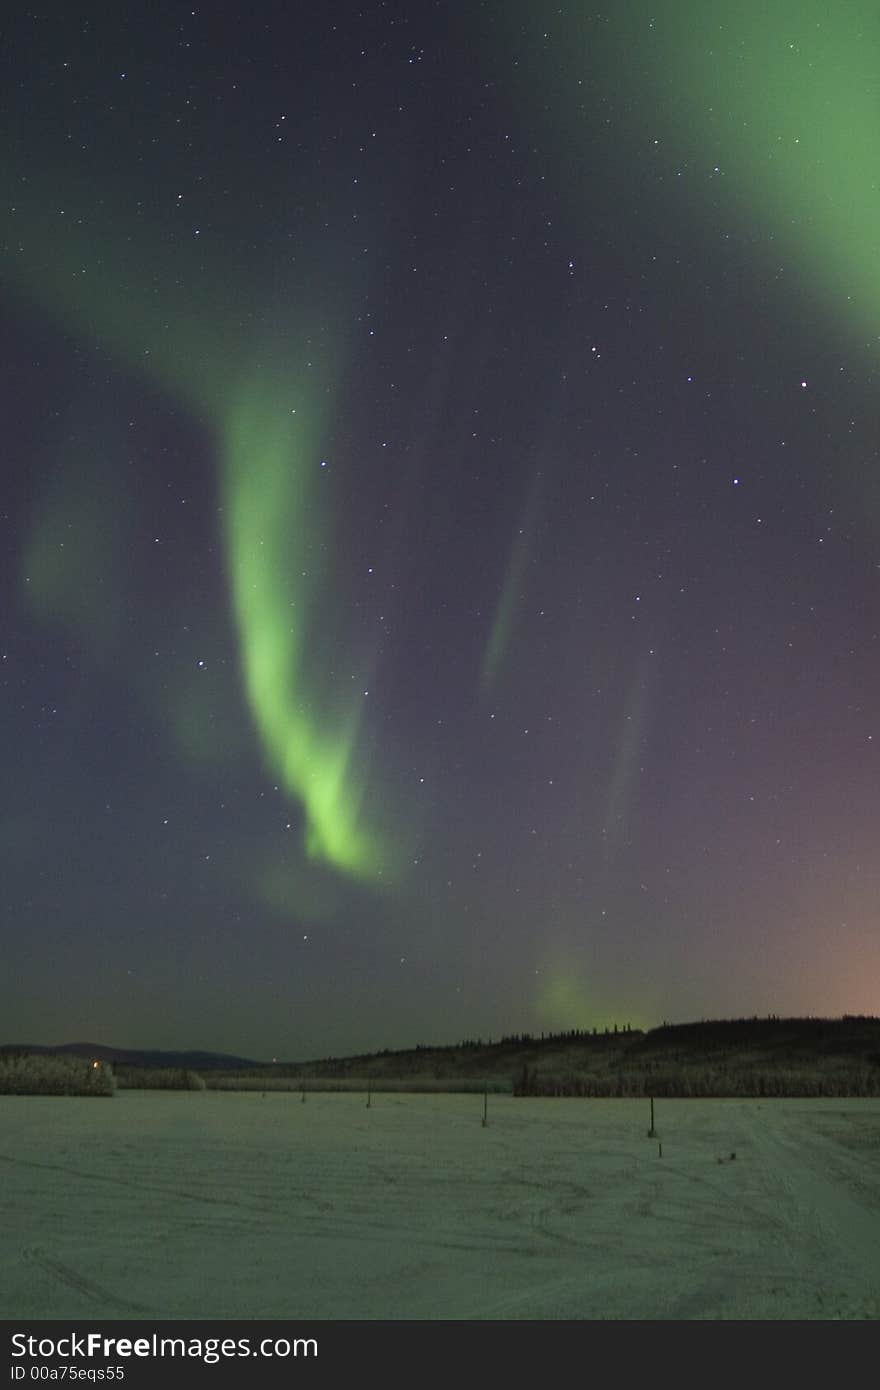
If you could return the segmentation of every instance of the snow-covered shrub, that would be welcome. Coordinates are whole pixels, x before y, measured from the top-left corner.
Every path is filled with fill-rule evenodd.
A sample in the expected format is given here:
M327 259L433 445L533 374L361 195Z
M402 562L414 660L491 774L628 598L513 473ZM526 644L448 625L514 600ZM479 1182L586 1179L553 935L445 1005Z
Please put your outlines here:
M141 1089L206 1090L206 1083L199 1074L189 1069L177 1067L156 1068L131 1066L119 1068L117 1082L121 1089Z
M0 1057L0 1094L23 1094L112 1096L115 1089L115 1080L112 1069L106 1062L56 1054L28 1054Z

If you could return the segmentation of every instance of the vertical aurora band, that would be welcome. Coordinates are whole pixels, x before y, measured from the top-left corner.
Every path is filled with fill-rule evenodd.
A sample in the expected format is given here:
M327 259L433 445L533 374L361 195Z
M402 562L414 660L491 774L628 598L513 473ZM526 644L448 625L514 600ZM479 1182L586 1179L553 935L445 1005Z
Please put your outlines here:
M345 626L332 620L342 599L331 574L318 575L318 556L333 553L328 527L308 475L320 460L317 400L328 396L311 382L296 390L297 408L292 410L290 349L274 355L268 371L246 343L235 354L227 290L218 272L217 295L205 294L204 277L192 275L201 292L191 299L177 285L173 265L159 266L152 283L143 281L139 266L156 266L155 246L163 242L105 216L100 230L86 216L66 218L63 238L50 212L59 197L47 175L41 195L32 179L30 197L18 200L12 225L21 251L13 266L17 289L74 334L96 336L126 369L146 377L210 425L218 441L226 565L245 693L268 767L302 809L305 854L341 873L378 883L391 866L391 847L376 830L372 804L368 830L360 708L350 692L327 699L332 684L327 645L314 640L322 616L335 633ZM38 517L24 563L32 566L51 541L51 516ZM61 592L69 571L52 580L48 556L39 576L55 586L40 601L65 618ZM166 314L156 284L170 287ZM102 276L89 279L82 267L100 265ZM75 189L63 199L70 210L77 206Z
M528 568L531 561L537 520L541 475L538 470L533 476L517 529L511 544L506 572L481 664L480 683L484 695L492 691L509 650L518 612L525 594Z
M320 648L315 635L323 589L331 587L320 567L324 531L312 477L319 464L313 411L279 407L279 388L264 389L256 377L238 395L223 432L223 495L228 569L247 699L269 763L288 792L302 803L305 817L305 848L310 857L325 860L341 871L368 878L379 874L382 866L377 841L363 825L364 782L355 772L360 713L354 704L328 729L319 724L316 695L308 674Z

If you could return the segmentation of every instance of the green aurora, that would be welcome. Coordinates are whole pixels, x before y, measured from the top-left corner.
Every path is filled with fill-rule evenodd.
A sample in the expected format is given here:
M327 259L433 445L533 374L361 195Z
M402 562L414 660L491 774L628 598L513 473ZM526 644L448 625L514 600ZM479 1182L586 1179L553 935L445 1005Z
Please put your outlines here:
M320 620L321 596L330 580L321 570L322 518L314 485L320 425L305 423L310 410L276 409L282 387L267 389L258 376L233 403L224 431L224 507L229 577L240 642L241 661L248 702L268 760L290 794L302 802L307 816L305 847L309 856L328 862L344 872L365 878L382 877L382 856L364 816L365 785L356 772L360 703L352 698L328 732L318 718L316 694L309 687L309 664L322 647L314 631Z
M531 563L538 512L541 475L537 472L533 477L522 515L511 545L507 569L484 653L480 675L480 684L484 694L490 692L497 682L512 641L518 607L524 599L528 568Z
M399 858L393 836L383 837L376 828L376 796L368 806L361 714L363 680L342 684L327 648L315 635L331 610L345 601L334 584L330 519L312 480L320 467L323 413L331 389L318 372L307 381L289 351L250 353L247 325L235 320L236 295L228 295L218 266L215 295L190 253L175 251L175 262L156 257L161 238L120 226L104 237L77 208L76 189L50 195L47 179L40 194L32 178L10 217L19 251L14 267L17 290L75 336L98 340L125 369L148 378L210 427L218 443L222 529L244 690L268 769L303 811L306 856L364 881L382 884ZM113 504L118 490L84 488L82 468L59 469L59 480L34 523L21 566L23 596L35 618L54 619L88 637L107 628L107 596L125 591L124 558L112 540L125 520ZM196 735L210 715L195 687L188 684L185 709L178 698L167 718L182 735L180 747L201 762L206 749L222 758L222 751ZM200 287L197 297L172 287L182 271Z
M605 191L608 215L613 215L617 197L629 197L636 166L646 172L645 217L654 198L683 211L685 244L659 248L682 255L703 222L706 235L748 234L758 266L791 291L809 294L846 333L857 332L870 347L876 342L880 299L877 252L880 229L880 185L876 179L877 63L880 50L880 10L863 0L831 7L816 0L768 5L751 0L676 0L653 8L631 3L615 7L611 18L572 11L550 14L521 6L506 13L508 38L531 113L546 123L547 134L575 212L586 203L596 215L594 191L583 183L580 154L590 141L617 151L620 183ZM553 72L558 99L537 105L534 94L547 91Z

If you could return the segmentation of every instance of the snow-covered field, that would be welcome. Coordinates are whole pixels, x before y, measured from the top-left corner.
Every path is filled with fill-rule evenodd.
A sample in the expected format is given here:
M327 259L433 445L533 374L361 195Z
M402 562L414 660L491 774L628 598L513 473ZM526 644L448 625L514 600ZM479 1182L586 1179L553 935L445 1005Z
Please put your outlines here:
M657 1101L657 1140L648 1139L647 1101L516 1099L490 1095L488 1127L482 1127L482 1096L374 1095L369 1110L361 1094L297 1094L120 1092L112 1100L0 1096L0 1318L554 1319L661 1318L876 1318L880 1312L880 1100Z

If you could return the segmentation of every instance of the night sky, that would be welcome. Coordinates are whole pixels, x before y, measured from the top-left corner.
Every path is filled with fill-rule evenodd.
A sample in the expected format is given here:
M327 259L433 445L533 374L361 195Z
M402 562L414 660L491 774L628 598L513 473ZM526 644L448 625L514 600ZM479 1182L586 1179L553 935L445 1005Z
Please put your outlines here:
M880 1011L880 486L877 407L880 360L880 13L874 3L681 0L663 4L374 3L56 4L2 18L2 428L0 694L2 713L0 1042L88 1041L294 1059L505 1033L755 1015Z

